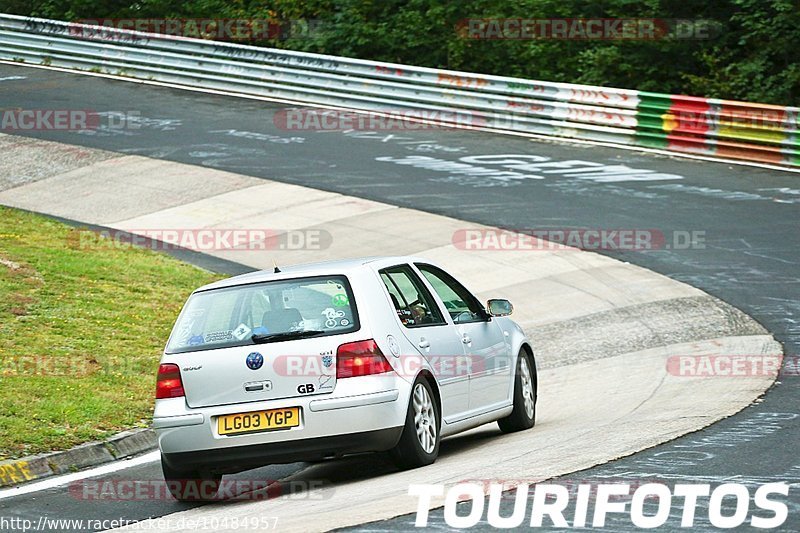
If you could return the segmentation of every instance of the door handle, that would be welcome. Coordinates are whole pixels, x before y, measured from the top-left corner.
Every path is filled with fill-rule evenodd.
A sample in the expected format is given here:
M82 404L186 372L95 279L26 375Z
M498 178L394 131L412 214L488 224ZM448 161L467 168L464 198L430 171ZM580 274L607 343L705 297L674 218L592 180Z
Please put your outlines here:
M423 338L421 338L418 344L419 348L423 349L427 349L430 348L430 344L429 341Z
M470 337L466 334L462 336L462 341L464 344L468 344L472 342Z

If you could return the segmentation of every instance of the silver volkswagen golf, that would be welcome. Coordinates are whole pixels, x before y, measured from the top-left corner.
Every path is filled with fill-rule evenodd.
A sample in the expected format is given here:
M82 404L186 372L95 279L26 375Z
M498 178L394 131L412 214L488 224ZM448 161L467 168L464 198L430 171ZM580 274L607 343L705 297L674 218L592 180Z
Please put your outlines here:
M383 257L321 263L241 275L200 288L191 295L176 322L158 370L153 426L157 431L164 475L172 494L179 499L203 499L215 496L222 475L268 464L327 459L355 453L388 451L401 469L431 464L438 456L440 439L495 420L503 432L524 430L534 426L537 379L533 350L521 327L507 317L513 310L508 300L493 299L484 306L464 286L437 265L416 257ZM202 492L184 490L186 481L202 482Z

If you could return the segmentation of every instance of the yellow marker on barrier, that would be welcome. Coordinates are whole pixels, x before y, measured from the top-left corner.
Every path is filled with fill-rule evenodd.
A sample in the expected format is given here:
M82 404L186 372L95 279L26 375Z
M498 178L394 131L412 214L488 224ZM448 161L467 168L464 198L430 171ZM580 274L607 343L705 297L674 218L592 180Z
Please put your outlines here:
M0 485L7 485L31 480L35 478L31 473L27 461L18 461L20 462L0 466Z
M21 461L17 463L17 465L19 470L27 481L31 480L35 478L30 472L29 465L27 461Z
M670 133L678 126L678 122L673 114L667 113L660 116L663 122L662 128L664 132Z

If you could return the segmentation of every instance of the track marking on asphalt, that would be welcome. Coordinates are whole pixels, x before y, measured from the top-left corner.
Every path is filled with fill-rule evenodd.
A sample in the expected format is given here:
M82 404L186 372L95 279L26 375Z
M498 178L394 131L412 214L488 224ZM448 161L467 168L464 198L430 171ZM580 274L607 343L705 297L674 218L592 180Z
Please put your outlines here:
M0 490L0 500L62 486L79 480L108 474L149 463L158 461L160 458L160 452L156 450L140 456L130 459L117 461L91 469L71 474L50 478L37 482L7 489Z
M600 146L612 148L679 158L742 166L747 166L796 173L800 173L800 169L789 168L782 166L731 159L709 157L705 156L609 142L549 136L494 128L471 127L458 128L453 129L460 129L518 136L540 141L593 146ZM40 65L22 64L12 61L0 60L1 64L51 70L73 74L85 75L141 84L165 87L204 93L303 106L324 109L334 109L360 113L369 113L379 116L389 116L389 114L331 105L323 105L288 99L250 95L235 92L201 88L151 80L144 80L108 74L89 72L66 68ZM423 119L408 118L409 121L431 124L436 122Z
M369 247L386 246L396 253L398 229L426 237L409 245L407 252L454 264L481 292L507 288L519 297L536 294L537 306L520 306L519 321L545 334L538 344L544 361L556 362L560 353L569 353L574 364L542 371L542 381L549 389L542 387L542 422L532 435L505 436L492 442L490 462L479 437L425 470L426 478L440 483L469 478L508 479L555 477L652 446L670 437L691 431L745 407L771 383L771 379L742 380L682 379L666 372L666 358L675 354L779 354L780 348L760 325L731 331L732 337L709 339L702 337L672 345L666 328L682 329L678 319L692 319L673 312L684 298L709 298L699 291L662 276L591 253L509 253L500 257L487 250L461 254L453 244L453 233L465 227L463 221L321 191L175 163L126 156L104 166L100 163L0 193L0 201L13 200L38 211L63 209L66 198L82 211L73 217L94 213L95 221L118 229L162 228L176 220L190 220L193 227L240 227L233 224L261 224L265 227L285 227L288 212L295 213L291 227L297 229L325 225L340 244L326 254L351 254L353 244L369 230ZM420 473L408 472L347 482L353 463L317 465L288 479L299 482L332 477L322 500L275 498L265 510L258 502L232 507L207 506L191 511L191 518L213 518L269 513L282 516L282 529L308 532L375 520L375 512L412 513L417 505L400 489ZM574 354L595 354L605 338L613 338L621 349L644 348L603 359L582 360ZM650 334L658 346L639 341L634 345L623 342L633 320ZM110 206L107 193L121 176L138 186ZM594 323L580 322L584 335L580 345L570 327L544 329L550 324L578 319L590 314ZM177 175L205 185L203 197L187 198L185 189L174 184ZM232 259L265 267L271 258L242 252ZM587 412L583 406L596 390L609 400ZM150 197L157 183L162 210L154 212L146 200ZM286 252L287 265L318 251ZM531 471L520 470L520 452L537 460L524 462ZM698 402L695 394L721 401L722 405ZM306 202L301 214L293 203L298 196ZM580 446L587 441L604 443L590 450ZM520 268L520 264L535 260L535 268ZM164 189L163 176L171 176L169 190ZM721 335L719 326L701 330ZM498 432L492 428L478 428L475 433ZM607 311L614 320L607 321L598 312ZM350 511L342 517L342 505ZM102 212L91 206L105 206Z

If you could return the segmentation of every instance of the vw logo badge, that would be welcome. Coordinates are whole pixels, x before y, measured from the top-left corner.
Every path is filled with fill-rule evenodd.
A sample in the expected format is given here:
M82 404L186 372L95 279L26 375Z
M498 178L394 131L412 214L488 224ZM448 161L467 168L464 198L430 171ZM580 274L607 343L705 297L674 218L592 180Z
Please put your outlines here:
M264 360L263 356L257 352L252 352L247 356L246 363L247 367L252 370L256 370L262 367Z

